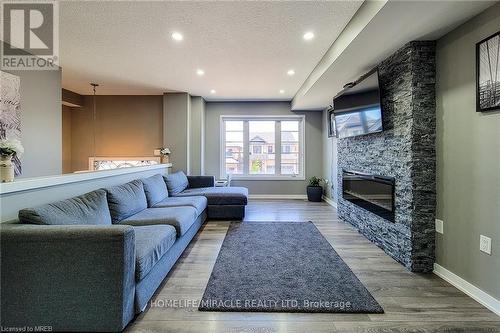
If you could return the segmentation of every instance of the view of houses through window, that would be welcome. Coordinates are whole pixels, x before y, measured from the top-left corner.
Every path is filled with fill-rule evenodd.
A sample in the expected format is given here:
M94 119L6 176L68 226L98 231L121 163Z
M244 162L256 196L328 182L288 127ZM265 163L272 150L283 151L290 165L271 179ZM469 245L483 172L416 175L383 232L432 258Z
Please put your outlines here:
M249 174L268 174L275 175L275 121L255 121L253 120L248 122L249 132Z
M299 139L299 121L282 121L281 124L281 174L291 174L291 175L299 173L299 146L300 148Z
M223 128L222 152L224 152L221 176L229 174L245 176L290 176L295 177L301 175L303 171L301 152L302 125L303 117L250 117L240 118L223 116L221 124Z
M225 121L225 159L227 173L236 174L243 174L243 121Z

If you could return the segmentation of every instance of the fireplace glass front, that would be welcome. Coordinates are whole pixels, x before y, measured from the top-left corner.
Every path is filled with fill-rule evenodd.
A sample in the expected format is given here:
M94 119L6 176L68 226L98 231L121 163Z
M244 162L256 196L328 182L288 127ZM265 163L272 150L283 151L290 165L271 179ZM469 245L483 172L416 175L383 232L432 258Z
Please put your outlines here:
M352 171L343 170L342 179L343 190L342 193L343 198L389 221L394 222L394 213L395 209L394 200L394 192L395 178Z

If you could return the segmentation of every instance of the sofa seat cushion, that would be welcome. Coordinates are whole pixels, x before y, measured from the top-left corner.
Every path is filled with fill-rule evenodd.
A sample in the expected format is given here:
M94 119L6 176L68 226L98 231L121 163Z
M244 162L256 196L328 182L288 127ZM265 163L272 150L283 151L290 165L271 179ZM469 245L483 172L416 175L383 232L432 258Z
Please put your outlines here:
M21 223L51 225L111 225L111 218L106 197L106 192L103 190L97 190L83 195L33 208L25 209L20 210L18 215Z
M153 225L149 226L134 226L135 236L136 262L136 267L135 276L137 281L142 280L176 241L176 231L174 227L170 225Z
M173 196L181 192L187 188L189 184L188 178L187 177L182 170L177 172L164 176L164 179L168 189L169 195Z
M199 196L201 195L206 197L208 201L208 205L246 205L248 201L248 189L244 187L206 187L200 188L187 189L180 193L175 196L185 197L186 196Z
M152 207L157 208L175 207L184 206L188 206L192 207L196 209L198 216L206 209L207 205L207 198L203 196L191 196L189 197L169 197L159 202Z
M148 207L152 207L152 206L168 197L168 190L165 182L162 175L158 174L147 178L141 179L144 187L144 191L147 199Z
M194 223L198 216L196 209L188 206L181 207L157 208L148 208L128 218L121 221L120 223L135 226L158 225L170 225L175 227L178 237L184 235Z
M133 215L147 208L147 199L144 190L143 183L139 180L135 180L122 185L106 188L108 203L113 223L117 223L124 219Z

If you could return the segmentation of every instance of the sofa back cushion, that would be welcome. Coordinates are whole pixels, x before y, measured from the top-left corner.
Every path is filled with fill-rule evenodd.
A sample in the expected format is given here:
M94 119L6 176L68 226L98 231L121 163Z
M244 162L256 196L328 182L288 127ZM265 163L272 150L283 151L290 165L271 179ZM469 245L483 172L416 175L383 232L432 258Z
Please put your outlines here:
M188 179L184 173L183 171L179 171L172 174L170 174L164 177L168 189L169 195L175 195L181 192L187 188L189 184Z
M148 206L151 207L161 201L168 197L168 190L165 182L160 174L155 175L141 180L143 184Z
M20 210L18 215L21 223L39 224L48 225L111 225L111 218L106 197L106 192L101 189L76 197L37 207Z
M138 180L135 180L122 185L106 188L108 204L111 215L112 223L117 223L147 208L147 201L142 181Z

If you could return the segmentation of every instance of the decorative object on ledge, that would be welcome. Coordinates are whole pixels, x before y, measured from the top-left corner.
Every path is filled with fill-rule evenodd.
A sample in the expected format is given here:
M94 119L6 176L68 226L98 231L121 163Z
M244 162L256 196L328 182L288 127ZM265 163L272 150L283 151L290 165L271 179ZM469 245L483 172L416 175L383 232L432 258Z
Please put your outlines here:
M0 178L1 182L12 182L14 179L14 167L12 161L12 155L0 155Z
M326 183L328 181L314 176L309 179L309 184L307 187L307 196L309 201L314 202L322 202L323 188L320 184L323 182Z
M500 110L500 31L475 44L476 46L476 111L479 112Z
M170 149L166 147L158 149L159 153L159 156L161 156L161 163L165 164L170 163L170 158L169 156L171 153ZM155 151L156 153L156 150ZM156 154L155 155L156 157Z
M215 186L218 187L230 187L231 185L232 178L232 174L230 173L228 173L226 179L220 179L216 181L215 182Z
M215 187L228 187L228 181L226 180L219 180L215 181Z
M0 182L11 182L14 180L15 172L15 166L12 160L16 157L24 152L24 149L20 141L16 139L2 139L0 142Z
M1 71L0 72L0 91L1 89L0 98L0 139L8 139L6 138L21 140L21 119L20 96L20 77ZM11 157L14 168L14 175L17 176L21 174L21 162L18 156L16 154Z
M152 156L153 157L89 157L89 170L97 171L102 170L108 170L122 168L153 165L160 164L160 157L156 157Z

